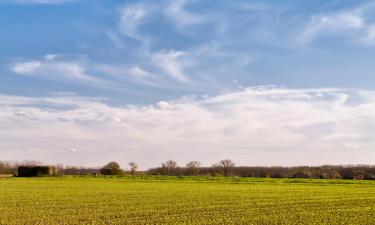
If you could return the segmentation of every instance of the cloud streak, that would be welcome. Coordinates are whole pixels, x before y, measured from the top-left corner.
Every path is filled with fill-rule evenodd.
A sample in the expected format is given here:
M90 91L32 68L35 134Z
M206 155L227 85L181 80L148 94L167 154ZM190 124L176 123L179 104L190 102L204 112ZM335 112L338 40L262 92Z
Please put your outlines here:
M155 64L163 70L166 74L175 79L182 82L187 82L189 81L184 71L184 66L183 64L179 59L187 54L183 51L179 51L171 50L169 51L165 51L156 53L152 55L152 59Z
M59 81L68 81L77 82L84 85L97 87L104 88L112 88L113 84L109 81L96 77L87 73L88 69L87 67L88 63L85 57L81 56L70 56L68 57L60 55L48 54L41 59L35 60L19 60L11 64L9 69L14 73L19 75L26 76L30 76L37 77L43 79Z
M202 23L206 22L206 19L201 15L190 12L185 9L185 5L189 2L185 0L179 0L175 1L169 1L164 10L164 14L168 17L172 19L171 21L180 27L184 27L192 25L202 24Z
M321 38L332 36L341 36L352 39L359 43L367 45L371 45L375 43L375 39L374 30L375 24L371 20L371 15L374 11L374 4L367 4L352 9L340 11L332 12L325 12L317 14L312 15L309 24L305 28L299 38L302 43L309 43Z
M143 24L147 22L147 18L152 14L155 9L153 5L140 2L140 3L125 6L120 9L120 16L119 27L123 34L129 37L140 40L147 41L147 38L139 33L138 28Z

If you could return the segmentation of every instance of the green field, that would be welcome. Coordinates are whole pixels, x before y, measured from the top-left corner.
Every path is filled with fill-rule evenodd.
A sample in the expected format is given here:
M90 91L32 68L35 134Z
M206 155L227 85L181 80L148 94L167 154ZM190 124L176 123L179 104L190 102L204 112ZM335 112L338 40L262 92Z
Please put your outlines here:
M61 178L16 178L0 179L0 224L156 224L367 224L375 224L375 182L365 181L313 180L273 179L209 178L200 177L196 178L134 177L111 178L95 177L63 177Z

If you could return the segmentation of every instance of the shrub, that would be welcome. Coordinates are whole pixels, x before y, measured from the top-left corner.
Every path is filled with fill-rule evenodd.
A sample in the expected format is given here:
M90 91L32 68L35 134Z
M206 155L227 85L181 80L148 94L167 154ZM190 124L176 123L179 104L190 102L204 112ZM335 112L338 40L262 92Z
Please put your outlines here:
M103 175L121 175L123 174L123 170L121 169L119 164L116 162L110 162L105 165L105 166L100 169L100 173Z

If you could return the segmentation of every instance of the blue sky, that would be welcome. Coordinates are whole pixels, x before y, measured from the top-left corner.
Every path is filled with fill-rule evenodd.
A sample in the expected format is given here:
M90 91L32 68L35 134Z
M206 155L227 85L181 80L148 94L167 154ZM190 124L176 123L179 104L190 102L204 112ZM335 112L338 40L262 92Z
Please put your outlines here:
M199 159L207 165L223 157L229 157L243 164L281 165L339 163L369 163L375 156L371 151L375 144L368 135L374 132L375 120L371 113L373 109L375 82L373 59L375 55L375 4L370 1L201 1L187 0L165 1L25 0L0 0L0 101L2 125L0 129L5 141L1 144L2 157L8 160L37 159L52 163L74 163L84 165L96 165L112 159L120 158L140 161L145 167L153 166L170 156L182 163L189 159ZM277 142L258 138L257 132L279 137ZM296 156L281 160L276 156L289 154ZM106 130L109 137L100 138L101 129ZM329 151L331 155L323 161L320 155ZM158 155L153 161L147 157L153 154ZM275 124L289 122L278 128ZM157 146L158 150L150 150L151 146ZM68 130L75 130L77 134L71 134ZM91 153L92 159L83 157ZM334 135L327 141L327 134ZM107 157L100 157L105 150ZM260 120L253 121L249 115ZM355 124L344 124L350 120ZM39 132L30 135L31 130ZM198 125L206 124L209 128Z

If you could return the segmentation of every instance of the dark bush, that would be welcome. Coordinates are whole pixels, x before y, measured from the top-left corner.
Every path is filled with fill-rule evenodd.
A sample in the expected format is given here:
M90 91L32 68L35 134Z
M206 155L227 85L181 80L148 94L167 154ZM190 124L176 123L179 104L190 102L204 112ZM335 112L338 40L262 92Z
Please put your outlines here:
M100 169L100 173L103 175L123 175L124 173L120 166L117 162L110 162L105 165L105 166Z

